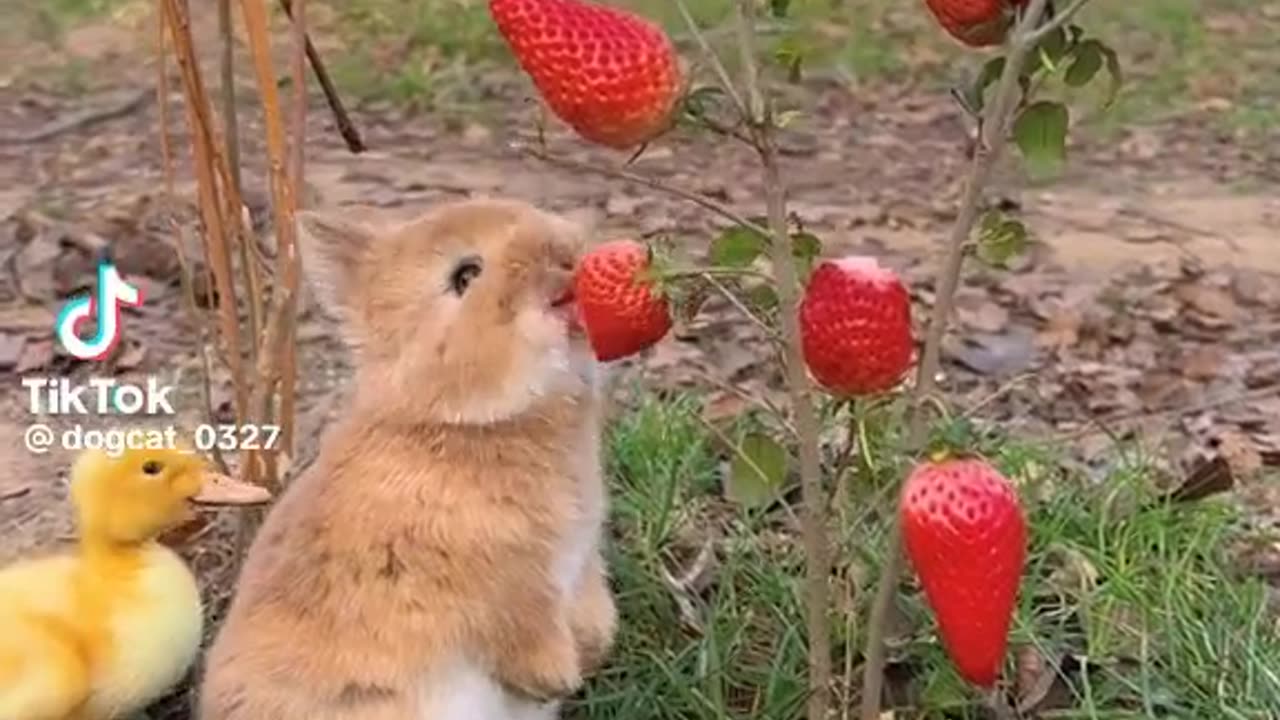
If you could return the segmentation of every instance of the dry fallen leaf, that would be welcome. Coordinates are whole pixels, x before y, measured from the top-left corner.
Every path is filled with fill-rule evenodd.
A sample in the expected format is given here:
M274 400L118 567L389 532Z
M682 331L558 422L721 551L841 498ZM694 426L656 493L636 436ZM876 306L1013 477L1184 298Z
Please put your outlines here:
M27 333L35 332L52 333L55 319L54 313L49 309L43 306L23 304L15 304L0 308L0 329L12 332Z
M1176 297L1193 312L1191 316L1208 327L1221 327L1233 324L1237 321L1240 310L1233 297L1224 290L1199 283L1187 283L1180 286L1175 292Z
M1037 335L1036 341L1037 347L1059 350L1074 346L1078 341L1084 317L1077 311L1065 308L1060 308L1049 316L1045 325Z
M1261 470L1263 463L1263 458L1251 437L1236 430L1228 428L1219 433L1215 439L1218 450L1224 460L1229 464L1231 472L1240 477L1246 479L1252 477Z
M23 351L19 359L13 367L13 372L20 375L29 372L47 368L54 358L54 345L52 340L32 340L28 339L24 346Z
M25 336L18 334L0 332L0 370L7 370L12 368L20 361L26 342Z

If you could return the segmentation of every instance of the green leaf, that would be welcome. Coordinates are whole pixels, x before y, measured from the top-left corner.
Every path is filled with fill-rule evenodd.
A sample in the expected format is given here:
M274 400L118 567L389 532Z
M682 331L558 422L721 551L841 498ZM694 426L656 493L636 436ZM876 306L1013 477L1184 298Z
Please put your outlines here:
M771 285L766 284L762 284L751 288L745 292L744 298L748 305L754 309L763 313L769 313L777 307L779 300L776 291Z
M996 267L1007 267L1010 261L1022 254L1028 245L1028 229L1018 220L1008 218L998 210L991 210L983 217L977 248L977 255L983 262Z
M759 507L775 499L787 473L788 459L786 450L769 436L759 433L752 433L745 436L738 446L731 464L726 495L739 504L750 508Z
M1103 46L1099 41L1091 39L1080 44L1075 51L1075 59L1065 75L1065 82L1072 87L1083 87L1093 80L1103 65Z
M1111 79L1111 83L1106 98L1103 103L1103 108L1109 108L1115 101L1123 84L1123 73L1119 57L1114 49L1099 42L1099 49L1105 60L1106 69Z
M1066 30L1062 28L1057 28L1041 41L1038 48L1042 61L1047 60L1051 72L1056 65L1065 55L1071 46Z
M773 17L778 18L785 18L787 15L791 4L790 0L770 0L770 11Z
M767 248L768 239L751 229L741 226L736 226L728 229L713 241L710 248L710 259L713 265L724 267L745 267L755 261Z
M723 103L728 97L723 88L716 85L704 85L692 89L685 97L682 104L682 114L697 120L708 116L715 110L718 104Z
M987 61L983 66L974 82L965 91L962 101L968 111L975 117L980 116L985 104L985 94L987 89L998 80L1003 72L1006 61L1003 56L998 56Z
M786 70L789 82L796 83L801 80L801 71L806 55L803 40L797 36L784 37L779 43L774 51L774 57Z
M811 233L805 232L793 233L791 239L793 256L799 263L798 271L802 279L807 278L812 269L816 259L822 254L823 246L821 240Z
M1068 111L1065 105L1050 101L1039 101L1024 108L1015 121L1013 127L1014 139L1027 163L1029 174L1036 179L1043 179L1058 173L1065 162L1066 150L1066 136L1069 123Z

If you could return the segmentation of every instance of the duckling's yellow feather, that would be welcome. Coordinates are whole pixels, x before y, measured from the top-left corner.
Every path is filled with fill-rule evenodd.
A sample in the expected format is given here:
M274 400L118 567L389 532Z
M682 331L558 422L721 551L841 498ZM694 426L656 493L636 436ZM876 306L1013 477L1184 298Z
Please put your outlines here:
M202 605L195 577L179 556L153 539L160 529L181 517L185 499L199 484L187 482L188 460L160 454L138 457L128 456L113 463L98 457L77 463L76 486L81 534L79 546L72 551L43 558L24 560L0 570L0 720L110 720L136 711L163 695L185 674L195 658L202 635Z

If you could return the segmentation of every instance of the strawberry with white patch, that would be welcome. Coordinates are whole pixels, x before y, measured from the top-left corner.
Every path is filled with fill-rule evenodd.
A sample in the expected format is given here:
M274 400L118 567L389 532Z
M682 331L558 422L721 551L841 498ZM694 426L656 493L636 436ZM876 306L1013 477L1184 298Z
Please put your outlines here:
M338 311L356 357L354 388L342 418L325 433L317 461L292 483L267 518L252 546L225 624L210 651L202 689L201 716L204 720L480 720L554 718L558 705L607 654L617 619L599 549L606 504L600 464L600 402L596 363L576 319L570 285L585 231L564 218L516 201L470 200L445 204L402 226L378 232L331 215L303 213L300 218L304 267L325 306Z
M805 362L813 378L829 392L844 396L860 396L888 391L900 382L913 362L915 346L912 332L910 297L898 275L870 257L849 256L820 263L809 279L799 309L800 331Z

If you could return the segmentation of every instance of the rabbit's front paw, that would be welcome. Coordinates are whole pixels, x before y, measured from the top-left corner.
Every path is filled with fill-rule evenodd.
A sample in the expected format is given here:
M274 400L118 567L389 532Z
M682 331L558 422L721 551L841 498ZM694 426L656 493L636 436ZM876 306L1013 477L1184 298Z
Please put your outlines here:
M538 701L551 701L565 698L576 692L583 684L580 655L573 635L565 619L559 619L547 625L544 631L529 639L534 641L526 645L513 647L511 655L500 666L499 671L502 681L513 692Z
M617 626L617 612L613 596L602 568L597 563L584 577L571 610L570 624L578 646L584 673L592 672L602 664L612 646Z

